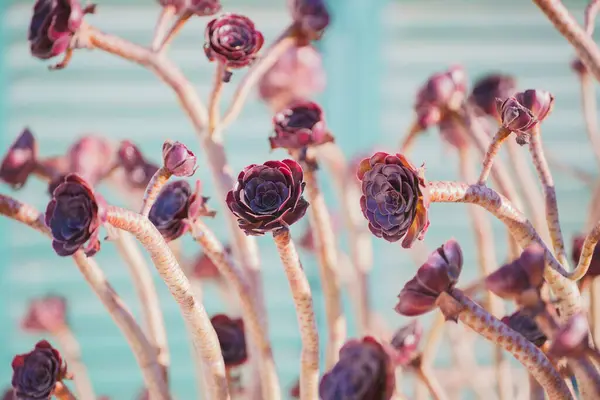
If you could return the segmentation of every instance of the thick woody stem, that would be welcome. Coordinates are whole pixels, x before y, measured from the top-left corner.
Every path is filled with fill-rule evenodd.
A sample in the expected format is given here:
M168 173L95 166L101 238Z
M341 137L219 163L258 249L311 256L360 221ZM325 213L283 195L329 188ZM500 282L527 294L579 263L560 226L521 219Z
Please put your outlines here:
M438 303L444 313L451 317L458 318L467 326L488 340L500 346L514 356L544 388L550 400L560 400L573 399L572 394L562 378L542 351L527 339L487 312L456 288L448 292L443 292L438 299Z
M582 109L588 137L592 146L592 150L595 156L597 162L600 166L600 136L598 131L597 112L596 113L597 103L595 91L595 86L591 76L586 71L579 75L581 87L581 99Z
M259 370L261 374L263 399L268 400L277 400L281 398L280 387L274 364L272 351L268 337L268 333L261 323L260 314L255 301L253 301L250 283L243 271L236 266L232 259L224 250L223 246L211 230L200 220L196 220L193 225L192 232L194 238L202 247L205 253L214 264L223 278L239 297L241 310L244 320L244 325L249 338L255 345L258 350Z
M156 400L170 400L170 396L160 367L157 362L156 353L141 329L128 309L112 287L107 281L103 273L94 260L85 256L82 251L77 251L72 258L87 282L103 304L110 315L121 330L129 344L140 367L146 385L150 392L154 394ZM0 195L0 214L29 226L45 235L50 236L49 230L43 221L43 214L30 206L19 202L7 196Z
M597 347L600 342L600 280L595 277L591 281L588 293L589 293L589 318L592 337L595 344Z
M405 154L411 151L414 144L415 140L419 135L419 134L423 133L423 130L417 121L414 121L408 130L402 141L400 145L400 153Z
M160 49L167 32L168 24L175 14L175 6L164 6L162 9L156 24L155 27L153 40L150 48L154 51L158 51Z
M346 323L343 313L341 295L341 285L335 274L335 270L338 265L336 242L330 216L322 193L319 187L316 175L310 168L306 168L304 174L306 185L306 196L310 204L309 215L310 227L315 236L316 251L319 262L320 279L324 296L328 333L328 341L326 349L326 357L325 366L326 370L331 369L337 361L339 350L345 341L346 331Z
M134 238L127 232L118 229L116 233L115 243L117 250L125 262L131 275L132 281L140 303L146 332L151 342L156 348L158 352L158 361L164 371L165 377L168 377L168 370L170 363L170 356L165 325L160 303L156 288L149 268Z
M214 80L213 89L209 98L209 121L208 132L209 136L213 134L217 125L219 124L220 117L220 113L219 109L223 86L225 74L227 73L225 65L221 62L217 62Z
M532 0L548 18L555 27L571 44L575 49L579 57L585 66L599 82L600 80L600 51L593 40L577 22L560 0Z
M54 390L52 394L59 400L77 400L76 398L67 386L62 382L57 382L55 386Z
M140 213L142 216L147 217L159 194L164 186L168 181L172 175L170 172L163 167L160 167L152 177L148 184L143 196L142 205Z
M418 378L427 388L433 400L447 400L448 398L446 394L429 366L422 365L415 370Z
M567 360L570 367L576 377L580 394L582 400L595 400L600 399L600 375L597 369L594 365L586 356L580 358Z
M207 378L207 391L212 398L220 400L230 398L225 373L225 367L217 336L204 307L202 303L197 301L192 292L190 283L170 249L158 230L148 219L134 212L110 205L107 210L107 222L118 228L129 232L138 239L150 255L155 267L178 304L192 339L197 357L202 360Z
M557 260L568 270L570 269L568 259L565 250L564 242L559 221L559 214L555 187L552 175L548 166L544 153L539 125L535 125L537 126L532 130L529 145L529 149L531 153L534 165L538 173L539 178L542 184L545 197L545 209L548 228Z
M73 376L73 381L75 388L80 400L95 400L96 398L87 369L81 358L80 346L72 331L66 325L63 327L55 331L51 332L58 344L68 364L68 370Z
M300 380L300 400L313 400L318 398L319 351L319 341L310 286L301 264L295 247L290 236L289 230L284 228L273 233L273 237L288 279L293 298L299 324L302 343Z
M532 374L528 374L529 388L529 395L528 400L545 400L545 393L544 389L537 381L533 376Z
M483 161L483 166L478 182L479 184L484 185L491 171L494 161L494 159L499 151L502 145L510 135L512 132L504 127L500 127L497 132L494 136L485 154Z
M476 204L486 209L507 226L522 248L525 248L532 244L538 244L543 248L546 266L544 273L544 277L557 298L561 317L565 320L580 311L582 307L580 294L576 284L568 278L568 274L546 246L531 224L522 213L511 204L506 198L490 188L479 185L470 186L464 183L438 181L429 183L430 202L459 202Z

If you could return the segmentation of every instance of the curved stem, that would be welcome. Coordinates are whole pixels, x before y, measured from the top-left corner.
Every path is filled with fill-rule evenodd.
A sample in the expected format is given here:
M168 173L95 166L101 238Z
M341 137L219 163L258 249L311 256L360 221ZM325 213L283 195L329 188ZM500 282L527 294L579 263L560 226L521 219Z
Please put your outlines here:
M582 400L595 400L600 399L600 374L595 366L586 356L576 359L569 359L568 362L569 366L576 377L580 394Z
M131 275L132 281L140 303L147 335L158 351L158 361L164 371L164 376L168 378L168 370L170 363L170 356L165 325L160 302L150 270L137 244L132 236L127 232L121 230L117 230L116 235L115 244L119 253L127 266Z
M449 292L443 292L438 299L438 304L447 317L460 319L467 326L488 340L500 346L514 356L544 388L550 400L560 400L573 399L572 394L562 378L542 351L524 337L487 312L457 289L453 289Z
M483 163L483 167L478 180L478 184L484 185L489 175L493 165L494 159L499 151L502 145L510 135L512 132L504 127L500 127L497 132L494 136L484 156Z
M326 370L331 369L337 361L339 350L345 341L346 331L346 322L343 314L340 283L336 276L335 271L338 261L335 237L329 213L314 171L307 167L304 172L304 177L306 184L306 196L310 204L309 215L310 226L315 236L316 251L319 262L320 279L324 296L328 333L328 341L326 349L326 359L325 366Z
M584 19L584 25L586 33L590 36L592 36L594 32L595 24L595 19L600 7L600 0L590 0L585 10Z
M281 398L280 387L275 369L272 352L267 331L261 324L260 313L253 299L250 283L242 270L236 266L214 234L199 218L193 223L192 234L194 238L203 248L205 253L215 265L226 282L238 295L244 320L244 325L250 339L259 350L258 357L260 358L258 367L261 374L262 386L262 398L268 400L277 400Z
M503 196L488 187L477 185L470 186L464 183L438 181L429 183L430 202L460 202L477 204L490 212L507 226L522 248L525 248L532 244L539 244L544 250L546 267L544 273L545 278L558 300L558 306L562 319L567 319L582 309L581 298L576 284L568 278L569 274L555 258L552 253L543 242L531 224L522 213L518 210Z
M447 400L448 398L446 394L429 366L421 366L416 369L416 373L419 380L424 383L428 390L434 400Z
M595 277L591 279L588 294L589 292L589 319L591 327L591 332L594 343L596 347L600 344L600 280Z
M582 248L578 263L575 269L572 273L571 279L578 280L584 277L588 270L592 259L597 242L600 240L600 221L596 225L585 238Z
M107 210L107 222L116 227L129 232L137 238L149 253L158 272L178 304L192 339L197 357L203 361L207 378L207 390L212 399L230 399L225 372L225 367L217 336L202 303L198 302L192 292L189 281L182 270L166 242L153 224L146 218L136 213L110 205Z
M164 186L168 181L172 175L170 172L163 167L160 167L155 173L152 177L147 186L144 193L142 201L142 205L140 213L142 216L147 217L159 194Z
M163 6L155 27L151 48L153 51L157 51L160 49L164 39L166 37L167 27L170 21L174 16L176 11L174 6L171 5L167 6Z
M164 52L173 39L176 37L179 32L184 26L189 19L193 16L193 13L189 11L185 11L177 17L177 19L166 34L164 34L160 44L154 50L158 53Z
M123 333L129 344L140 367L146 386L155 394L157 399L170 400L170 396L160 367L157 362L156 354L148 340L130 312L112 287L107 281L103 273L94 260L85 256L82 251L78 251L72 257L75 263L86 281L103 304L110 315ZM43 215L33 207L19 202L7 196L0 195L0 214L29 226L45 235L50 236L49 230L43 221Z
M538 124L532 131L529 145L529 149L545 194L545 207L547 223L555 254L557 259L565 269L570 270L569 263L566 253L559 220L559 213L554 182L544 154L543 146Z
M571 44L575 49L579 57L587 69L592 73L596 80L600 81L600 51L593 40L576 21L560 0L532 0L548 18L555 27Z
M216 127L219 123L220 118L220 114L219 109L225 75L227 73L225 65L221 62L217 62L217 65L215 73L213 88L209 100L209 121L208 134L211 135L214 133Z
M62 382L57 382L55 386L54 390L52 394L54 396L59 400L77 400L68 387Z
M420 361L420 365L426 368L432 365L436 354L443 336L445 324L445 319L442 313L438 311L430 328L424 343ZM427 399L426 391L427 386L423 380L420 379L415 381L416 386L415 389L415 395L417 400Z
M414 121L408 130L401 142L400 147L400 153L403 154L409 153L412 149L414 145L415 140L423 131L423 130L417 121Z
M302 343L300 385L300 400L313 400L318 398L319 351L319 341L310 287L288 229L280 229L272 234L289 282L299 323Z
M579 75L581 90L581 103L586 129L594 155L598 164L600 165L600 135L598 131L597 112L596 113L597 103L595 86L591 76L586 71L583 74Z
M65 326L58 330L51 332L58 344L68 364L68 370L73 376L73 381L75 388L80 400L95 400L96 396L86 367L81 358L80 345L73 333L67 326Z

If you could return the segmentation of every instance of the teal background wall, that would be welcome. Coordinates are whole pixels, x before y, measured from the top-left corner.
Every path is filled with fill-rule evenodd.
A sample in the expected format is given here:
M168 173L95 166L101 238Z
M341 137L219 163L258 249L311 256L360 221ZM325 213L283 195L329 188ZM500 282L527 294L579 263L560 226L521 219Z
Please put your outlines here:
M492 1L444 0L433 1L331 0L334 23L321 44L328 75L328 89L321 99L338 142L349 156L375 148L394 152L412 117L411 107L416 89L432 73L452 63L464 63L472 80L492 70L516 74L522 88L549 89L556 97L556 110L543 126L547 151L594 174L594 162L585 134L580 110L578 81L568 66L575 52L530 2L519 0ZM62 154L77 137L89 133L138 142L149 156L157 161L164 138L179 140L197 148L196 136L170 91L148 71L97 51L78 51L68 69L49 73L45 64L29 56L26 33L33 1L0 1L0 125L0 144L4 150L25 125L31 127L41 145L42 156ZM69 297L70 318L98 393L110 395L115 399L132 399L142 385L134 360L116 327L68 259L56 258L47 239L19 225L0 220L0 387L9 384L11 356L28 350L38 338L21 333L17 324L30 298L52 292ZM270 321L270 332L283 385L289 386L297 378L300 345L291 298L274 248L269 238L259 238ZM283 152L269 153L266 137L270 134L270 114L265 106L253 99L227 134L227 148L234 171L250 163L285 157ZM376 261L372 280L373 302L392 328L405 321L393 312L396 295L415 268L410 256L397 245L376 241ZM152 0L99 0L98 14L88 19L92 24L136 42L149 43L158 8ZM172 359L173 386L179 399L194 399L194 373L182 320L164 284L156 277L168 328ZM454 235L466 249L464 284L476 275L474 243L464 205L434 205L431 212L431 226L425 242L432 248ZM210 89L214 66L206 61L202 48L205 19L193 19L173 45L170 53L205 98ZM249 15L270 42L289 22L284 0L222 0L226 10ZM589 198L589 188L569 176L556 172L561 217L567 241L582 227ZM429 180L456 178L457 156L440 142L437 132L431 132L420 140L411 157L416 164L425 161ZM96 258L113 285L137 316L140 311L125 268L115 255L110 242ZM15 196L43 209L47 201L44 185L32 180ZM324 323L322 301L314 258L302 253L318 309L320 327ZM210 313L224 310L216 292L209 290L205 297ZM195 176L203 180L208 195L213 194L209 172L201 167ZM565 1L581 21L585 1ZM223 240L227 240L221 217L209 223ZM242 73L236 73L223 98L226 104ZM493 223L500 250L505 248L503 228ZM448 348L441 347L438 365L449 365ZM186 239L185 252L192 256L198 249ZM489 353L484 345L477 354L485 364ZM333 196L323 184L331 209L336 208ZM118 196L108 194L117 203ZM297 235L303 226L293 229Z

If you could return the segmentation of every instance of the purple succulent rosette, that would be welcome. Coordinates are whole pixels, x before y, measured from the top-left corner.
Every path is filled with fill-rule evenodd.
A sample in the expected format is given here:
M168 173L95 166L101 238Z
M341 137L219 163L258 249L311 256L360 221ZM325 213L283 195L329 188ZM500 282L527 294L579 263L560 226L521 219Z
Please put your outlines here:
M200 16L208 16L213 15L220 11L222 7L220 0L159 0L159 4L164 7L174 7L175 13L179 15L188 12Z
M123 168L128 185L133 189L145 189L153 176L159 169L157 165L147 161L137 146L130 141L121 141L120 147L117 152L117 163Z
M415 240L423 238L429 224L428 216L429 196L424 177L424 168L416 169L402 154L392 155L382 152L377 152L372 156L361 161L356 175L361 183L362 196L360 200L361 208L364 216L369 222L369 229L376 236L391 242L402 240L403 248L410 248Z
M585 275L582 279L577 282L582 287L588 284L594 278L600 275L600 246L595 246L593 252L591 261L588 269ZM571 255L574 265L578 265L585 239L585 235L577 235L573 240L572 253Z
M418 348L423 334L423 329L418 320L415 320L397 330L391 340L391 345L395 350L393 358L396 364L402 366L408 366L419 354Z
M110 170L113 163L114 150L112 143L107 139L97 136L85 136L74 143L67 152L68 170L71 173L76 173L86 180L90 185L94 186L103 178L107 175Z
M197 180L194 192L189 183L182 180L178 180L167 184L161 191L150 211L148 217L162 235L166 241L171 241L176 240L191 229L190 225L197 218L201 216L214 216L216 212L208 210L206 203L209 198L201 196L201 185Z
M496 105L498 99L502 101L514 95L517 91L517 82L514 76L502 74L490 74L478 80L475 84L470 94L469 101L476 106L479 111L486 115L493 117L496 120L500 122L501 118Z
M427 260L417 271L415 277L405 284L398 297L399 301L395 309L399 314L406 316L417 316L427 313L435 308L437 299L442 292L448 292L454 288L461 273L463 261L462 251L458 243L453 239L446 242L429 256Z
M293 150L297 150L312 146L316 146L334 141L333 137L327 130L322 109L318 104L310 101L299 101L288 106L273 116L273 123L275 136L269 138L271 149L282 148Z
M248 235L258 235L288 227L304 216L309 204L302 196L305 185L302 167L295 160L288 159L281 161L268 161L261 165L252 164L246 167L239 175L234 189L228 192L226 200L227 205L233 214L237 217L240 228Z
M571 317L554 335L548 354L558 358L566 357L571 358L578 358L584 355L589 346L589 327L587 317L582 313L578 313Z
M248 359L247 352L244 325L242 318L231 318L223 314L219 314L211 317L211 322L216 333L220 344L221 350L226 368L231 368L239 366L245 363Z
M389 400L393 394L395 388L394 363L390 354L390 350L380 343L373 337L368 336L360 340L350 340L340 349L339 360L333 368L322 377L319 387L320 400L336 400L340 399L351 400Z
M5 155L0 166L0 180L8 184L14 189L19 189L25 184L28 178L35 170L38 162L37 158L38 152L38 146L34 136L30 130L25 128L12 144Z
M248 18L241 15L228 13L221 16L209 22L205 31L205 39L204 50L206 55L210 61L218 61L224 64L227 69L237 69L245 67L252 63L257 56L258 51L262 48L264 41L262 33L257 30L253 22ZM228 81L230 76L225 76L223 80Z
M34 6L33 13L28 34L28 38L30 45L31 54L35 57L41 59L49 59L59 55L65 53L69 47L73 36L82 24L84 16L89 9L83 9L80 4L79 0L37 0Z
M36 332L53 333L65 327L67 323L66 318L66 310L67 306L65 298L58 296L47 296L42 298L36 299L30 302L28 310L21 323L21 327L25 330L31 332Z
M293 20L295 21L302 35L308 40L317 40L321 38L325 30L328 26L330 22L330 15L324 0L289 0L289 6Z
M519 333L531 342L538 347L540 347L544 345L548 339L538 326L533 316L525 310L521 309L510 315L502 318L502 322L504 323L512 329Z
M53 192L52 198L47 207L45 215L45 223L50 228L53 240L52 247L59 256L70 256L83 247L86 255L90 257L100 250L99 231L100 226L106 221L106 209L104 199L94 192L93 188L82 178L76 174L68 174Z
M502 266L486 277L485 282L486 289L498 296L504 299L513 299L517 298L524 292L531 289L538 291L544 282L543 275L545 266L544 255L544 251L540 246L532 245L527 248L521 253L520 257L512 262Z
M516 140L518 144L523 145L529 143L530 132L528 132L541 122L551 113L554 103L554 96L547 91L530 89L523 92L519 92L503 101L497 102L497 110L504 128L516 133Z
M43 340L36 344L35 348L31 352L24 354L15 356L12 362L13 373L12 380L12 385L15 392L15 398L22 400L36 400L49 399L54 390L56 383L66 377L66 367L59 352L55 349L47 341Z
M187 146L179 142L174 142L168 141L163 144L162 154L163 160L163 167L173 175L180 177L188 177L193 175L197 169L196 164L196 157L193 152L190 151Z

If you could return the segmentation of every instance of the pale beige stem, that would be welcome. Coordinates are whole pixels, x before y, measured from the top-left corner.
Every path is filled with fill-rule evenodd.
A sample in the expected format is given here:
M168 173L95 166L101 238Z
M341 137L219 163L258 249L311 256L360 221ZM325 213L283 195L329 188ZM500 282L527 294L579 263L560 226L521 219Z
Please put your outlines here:
M289 282L299 324L302 343L300 380L300 400L314 400L318 398L319 352L319 341L313 305L311 290L288 229L284 228L273 233L273 237Z
M337 252L334 233L329 213L322 193L319 187L315 172L307 168L304 173L304 179L306 183L305 194L310 204L309 215L310 226L315 236L316 252L319 263L320 279L324 296L328 335L328 342L326 348L325 369L330 370L338 360L338 353L346 338L346 323L343 313L341 295L341 285L334 272L338 264Z
M164 370L165 377L168 377L168 371L170 363L170 354L168 344L167 335L160 303L156 288L149 268L134 238L127 232L118 229L116 233L115 243L118 252L123 259L131 274L132 282L140 303L146 332L151 342L156 348L158 352L158 362Z
M545 197L545 210L547 223L555 254L557 259L566 270L570 270L570 264L567 257L559 220L559 215L556 192L553 178L545 158L539 125L532 130L529 144L529 148L533 161L535 167L542 185Z
M581 311L582 307L580 294L576 284L568 278L568 273L554 257L552 253L543 242L531 224L522 213L517 209L503 196L488 187L477 185L470 186L464 183L438 181L429 183L430 202L460 202L477 204L490 212L507 226L522 248L526 248L531 244L539 244L544 250L546 267L544 273L544 277L557 298L561 317L565 321L571 316Z
M577 22L560 0L532 0L548 18L555 27L571 44L575 49L579 57L585 66L599 82L600 80L600 51L593 40Z
M416 139L423 131L423 130L417 121L414 121L408 130L401 142L400 147L400 154L408 154L412 149L414 145Z
M583 357L576 359L569 359L568 363L570 368L576 377L580 394L581 400L596 400L600 399L600 374L592 362L585 357Z
M585 10L584 17L584 27L586 32L589 36L593 35L595 28L595 19L599 10L600 6L600 0L590 0Z
M211 135L214 133L216 127L219 123L220 119L220 111L219 109L222 92L224 81L224 77L226 73L226 69L225 64L221 62L217 62L217 65L214 78L213 89L209 98L209 119L208 134Z
M433 400L447 400L448 398L433 372L430 367L426 366L421 366L415 371L418 378L427 388Z
M597 113L596 110L597 106L596 89L591 76L586 72L579 75L581 88L581 102L584 119L589 140L595 157L600 167L600 135L598 131Z
M590 284L589 289L589 316L588 320L590 321L592 337L595 345L597 348L600 343L600 279L594 278Z
M177 17L177 19L166 34L164 34L160 44L155 50L158 53L164 52L168 47L171 42L177 35L187 22L193 15L193 13L187 10Z
M146 188L145 192L143 196L142 205L140 213L142 216L147 217L159 194L164 186L168 181L172 175L170 172L163 167L160 167L152 177Z
M455 310L459 319L470 328L488 340L500 346L514 356L544 388L550 400L562 400L573 399L571 392L561 376L554 368L552 364L541 350L537 348L534 344L499 320L488 313L484 309L464 295L460 290L454 289L449 292L443 292L437 300L444 311L445 306Z
M268 333L261 323L260 314L255 301L253 301L250 283L243 271L235 265L232 258L225 252L223 246L211 230L200 220L195 220L193 227L193 237L202 247L206 255L210 258L229 287L238 295L244 321L244 325L249 338L259 351L256 355L259 359L258 367L262 382L262 398L266 400L277 400L281 398L281 391L275 368L271 346L269 340Z
M424 343L421 357L420 364L426 368L432 366L438 349L443 336L445 324L445 318L441 312L437 312ZM415 381L415 394L417 400L426 400L428 391L427 385L420 378Z
M151 48L154 51L158 51L160 48L166 35L167 29L171 19L174 17L176 11L174 6L170 5L163 7L160 14L155 27Z
M62 382L57 382L53 392L53 396L54 396L59 400L77 400L76 398L67 386Z
M79 400L95 400L96 396L86 367L81 358L81 352L79 343L73 333L68 326L65 326L58 330L51 332L58 344L64 357L68 364L68 370L73 376L73 381Z
M586 218L586 222L584 231L590 231L596 224L600 218L600 180L597 180L593 188Z
M494 160L502 145L510 135L512 132L504 127L500 127L497 132L494 136L485 154L483 162L483 167L481 173L479 177L478 184L485 184L493 166Z
M132 350L141 369L143 379L147 387L153 395L153 400L171 400L160 366L157 361L156 353L134 318L121 299L107 281L103 273L94 260L85 256L82 251L77 251L72 258L86 281L103 304L110 315L123 333ZM50 237L50 231L43 221L43 215L31 206L21 203L7 196L0 195L0 214L4 215L19 222L23 223Z
M528 374L529 388L529 395L528 400L545 400L545 393L544 389L537 381L533 376L532 374Z
M107 222L118 228L129 232L135 236L149 253L156 269L169 289L173 297L179 306L196 351L196 356L202 360L205 367L205 374L207 378L207 391L213 400L230 399L225 372L225 367L217 336L204 307L193 295L190 284L170 249L160 233L148 219L136 213L110 205L107 211Z

